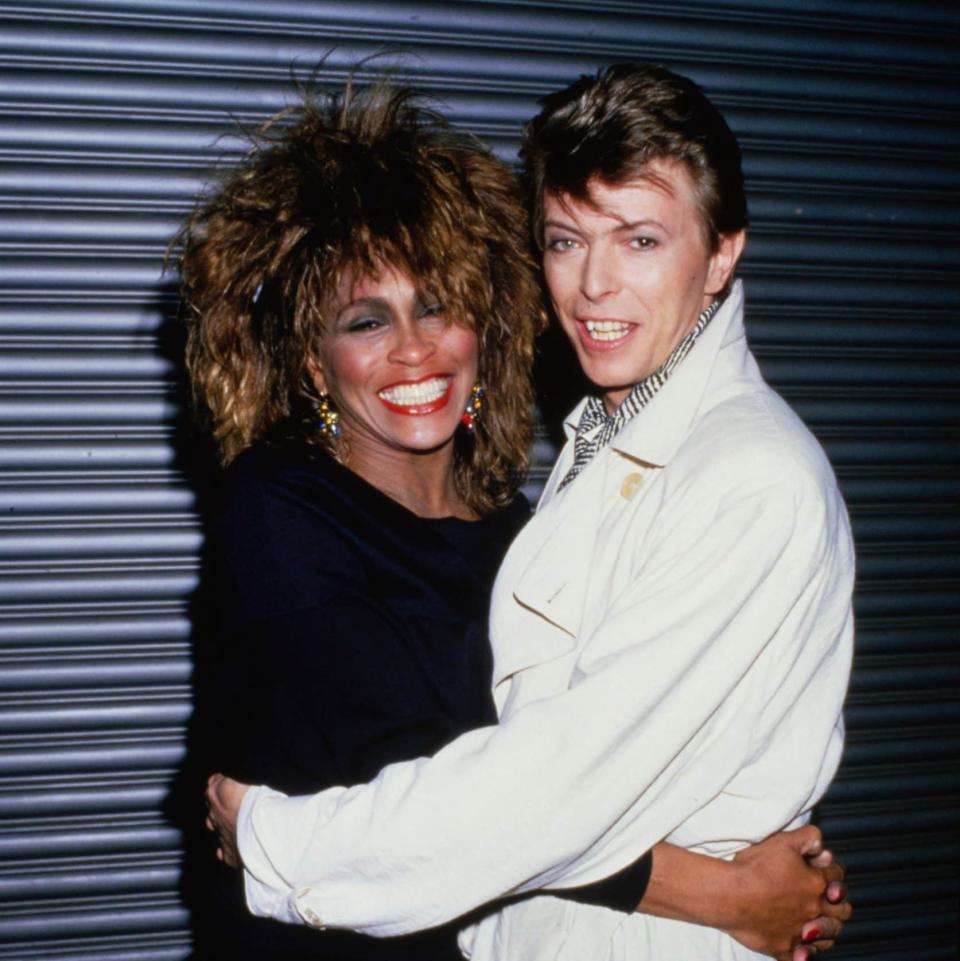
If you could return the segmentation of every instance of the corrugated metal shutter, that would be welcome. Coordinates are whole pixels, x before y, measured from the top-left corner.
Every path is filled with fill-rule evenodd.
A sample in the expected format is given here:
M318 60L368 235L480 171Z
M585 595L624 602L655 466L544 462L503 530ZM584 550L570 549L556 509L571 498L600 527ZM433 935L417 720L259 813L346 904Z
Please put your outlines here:
M744 144L754 223L745 267L753 341L769 376L817 431L833 458L851 508L860 549L859 650L849 709L850 743L842 774L822 809L823 826L849 863L859 912L835 958L956 959L958 511L958 328L957 16L953 3L834 0L381 3L292 0L29 0L0 3L0 622L0 958L179 959L188 953L187 918L177 894L180 837L164 813L169 788L183 757L191 677L190 599L198 577L198 490L181 430L172 281L160 276L164 248L219 152L236 150L235 123L259 120L287 102L292 63L306 71L333 47L322 75L342 78L344 67L385 45L406 50L419 84L443 98L451 115L511 157L537 96L604 62L632 57L660 60L700 80L725 110Z

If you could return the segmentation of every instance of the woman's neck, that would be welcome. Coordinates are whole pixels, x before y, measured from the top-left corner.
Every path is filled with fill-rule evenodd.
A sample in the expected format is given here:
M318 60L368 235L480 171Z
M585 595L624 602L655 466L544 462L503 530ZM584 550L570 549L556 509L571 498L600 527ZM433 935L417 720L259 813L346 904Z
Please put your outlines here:
M345 465L373 486L417 515L424 518L457 517L464 519L474 519L478 516L466 503L456 489L453 471L453 443L448 444L437 450L422 453L386 450L379 446L373 451L359 438L348 444Z

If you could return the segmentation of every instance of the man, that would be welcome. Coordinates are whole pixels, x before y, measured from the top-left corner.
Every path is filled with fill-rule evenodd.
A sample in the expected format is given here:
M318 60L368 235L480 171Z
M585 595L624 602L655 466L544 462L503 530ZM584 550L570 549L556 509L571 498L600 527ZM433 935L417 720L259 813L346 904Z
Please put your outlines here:
M585 884L620 870L661 839L720 857L805 819L835 772L842 744L841 708L850 664L853 557L847 517L832 473L815 439L761 377L743 336L743 289L732 277L745 241L746 213L739 149L723 118L693 83L659 68L628 63L582 80L547 99L524 144L534 223L553 308L596 392L573 411L568 437L534 517L510 550L497 580L490 619L500 724L460 737L433 758L389 766L370 784L292 799L259 787L247 793L240 809L239 840L251 909L283 919L390 935L436 924L508 894ZM464 945L474 959L572 958L748 958L756 955L719 931L642 914L626 915L543 895L523 900L486 917L465 934ZM213 819L229 826L241 789L215 778L210 793ZM681 917L658 904L654 884L642 909Z

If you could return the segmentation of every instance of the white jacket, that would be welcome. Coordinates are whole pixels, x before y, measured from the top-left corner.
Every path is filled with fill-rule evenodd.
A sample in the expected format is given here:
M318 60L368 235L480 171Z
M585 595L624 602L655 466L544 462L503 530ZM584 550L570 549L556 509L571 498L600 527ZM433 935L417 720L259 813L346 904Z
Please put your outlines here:
M842 747L842 706L851 657L853 556L848 521L831 469L811 433L762 379L745 342L739 282L696 346L655 397L565 490L553 493L573 459L572 442L561 452L538 511L507 554L494 590L491 624L500 725L464 734L434 757L391 765L368 785L291 799L262 787L249 792L241 808L239 839L251 911L288 920L390 936L437 924L510 892L585 884L620 870L661 839L720 856L805 819L834 774ZM732 958L754 956L718 931L637 915L627 915L544 896L509 906L468 931L461 942L475 959Z

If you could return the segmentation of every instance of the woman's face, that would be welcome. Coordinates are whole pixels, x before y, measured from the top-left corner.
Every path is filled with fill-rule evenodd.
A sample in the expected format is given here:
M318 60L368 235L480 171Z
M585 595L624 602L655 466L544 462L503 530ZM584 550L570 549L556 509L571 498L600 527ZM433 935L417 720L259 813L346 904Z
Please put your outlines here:
M351 456L360 452L364 457L431 452L451 444L478 373L478 341L474 331L451 318L437 298L414 283L406 274L386 267L374 277L345 277L327 310L327 325L320 344L319 361L314 370L315 384L334 399Z
M590 202L547 194L544 205L544 269L552 304L588 378L601 389L608 412L616 408L634 385L656 371L694 325L702 309L722 290L742 249L744 233L722 236L716 253L708 250L692 180L679 162L659 161L649 165L653 179L640 179L613 186L594 181L590 185Z

